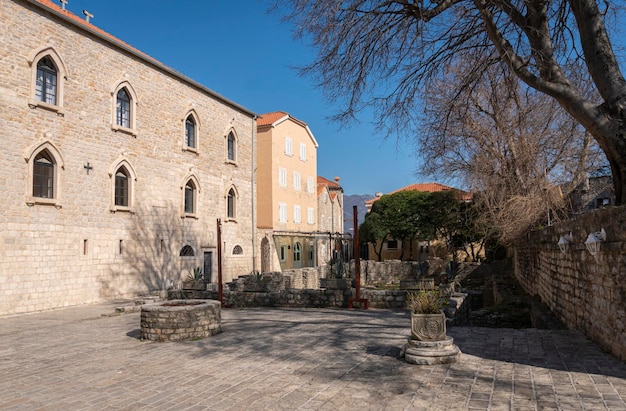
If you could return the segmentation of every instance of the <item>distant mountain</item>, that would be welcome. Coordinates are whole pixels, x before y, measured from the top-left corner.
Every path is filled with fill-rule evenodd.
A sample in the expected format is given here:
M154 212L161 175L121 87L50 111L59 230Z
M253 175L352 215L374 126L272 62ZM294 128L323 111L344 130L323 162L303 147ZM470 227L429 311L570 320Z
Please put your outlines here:
M361 224L364 220L367 210L365 206L365 201L375 197L376 196L368 194L360 195L345 195L345 193L343 197L344 201L344 232L347 234L353 234L353 206L357 206L358 219L358 223Z

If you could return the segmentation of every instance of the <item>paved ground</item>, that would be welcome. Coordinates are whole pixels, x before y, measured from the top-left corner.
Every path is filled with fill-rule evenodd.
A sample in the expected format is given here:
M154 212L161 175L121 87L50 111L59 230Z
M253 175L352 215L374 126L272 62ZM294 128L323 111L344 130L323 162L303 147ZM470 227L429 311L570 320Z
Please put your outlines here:
M463 352L461 362L453 365L419 366L406 363L398 356L410 327L406 312L381 310L252 309L223 311L222 334L199 341L184 343L156 343L139 341L139 313L102 317L113 312L113 305L94 305L0 319L0 410L17 410L208 410L456 410L477 409L500 410L626 410L626 365L601 351L577 332L456 327L448 331Z

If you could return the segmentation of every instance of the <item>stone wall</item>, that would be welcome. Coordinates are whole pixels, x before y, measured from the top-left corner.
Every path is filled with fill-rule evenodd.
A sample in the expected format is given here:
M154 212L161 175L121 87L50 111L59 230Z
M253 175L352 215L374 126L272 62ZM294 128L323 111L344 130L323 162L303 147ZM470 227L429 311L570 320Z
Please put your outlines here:
M528 293L538 296L567 327L580 330L602 347L622 360L626 360L626 206L597 210L530 234L526 241L514 250L515 275ZM601 244L601 250L595 258L586 249L584 243L589 233L600 231L601 227L606 230L607 240ZM561 235L572 233L574 239L566 253L560 251L557 245Z
M223 307L305 307L328 308L346 308L348 299L354 297L354 289L342 290L320 289L284 289L279 291L267 292L252 292L223 290ZM366 289L361 291L361 298L368 299L370 308L383 309L406 309L406 290L372 290ZM454 293L449 300L449 307L443 308L452 325L466 322L469 317L471 302L468 294L460 293ZM218 293L214 291L170 290L168 299L196 299L200 298L207 299L218 299Z
M133 54L93 28L86 30L82 19L68 21L32 3L4 0L0 9L0 36L3 52L0 67L0 165L4 171L0 181L0 316L96 302L165 288L169 282L177 283L195 267L204 267L204 256L212 252L213 273L216 274L217 218L222 218L224 281L252 270L253 217L252 156L254 149L255 122L251 113L166 68L140 52ZM57 105L43 105L35 99L35 73L39 56L53 55L59 70ZM55 169L53 198L33 197L33 158L45 148L52 155ZM115 91L123 85L133 92L132 126L128 130L115 125ZM122 164L130 174L129 207L114 206L115 173ZM192 215L183 212L185 182L191 178L196 186L196 212ZM185 118L192 113L197 118L196 149L185 147ZM236 219L225 219L226 195L232 187L237 191ZM226 161L226 137L231 130L237 137L236 162ZM185 244L194 249L194 255L179 255Z
M372 260L361 260L361 285L384 284L398 284L402 281L410 281L428 275L434 275L445 271L445 265L442 259L435 257L431 257L425 262L391 260L380 262ZM353 278L354 275L354 261L350 261L349 270Z

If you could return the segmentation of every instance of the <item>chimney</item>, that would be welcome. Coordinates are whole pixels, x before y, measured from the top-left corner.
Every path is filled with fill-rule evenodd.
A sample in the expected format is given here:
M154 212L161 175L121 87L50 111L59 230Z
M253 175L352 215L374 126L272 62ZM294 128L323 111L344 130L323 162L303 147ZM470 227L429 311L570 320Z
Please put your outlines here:
M378 198L382 197L383 193L381 192L377 192L376 194L375 192L375 197Z
M335 176L334 179L334 181L338 184L339 184L340 178L339 176Z

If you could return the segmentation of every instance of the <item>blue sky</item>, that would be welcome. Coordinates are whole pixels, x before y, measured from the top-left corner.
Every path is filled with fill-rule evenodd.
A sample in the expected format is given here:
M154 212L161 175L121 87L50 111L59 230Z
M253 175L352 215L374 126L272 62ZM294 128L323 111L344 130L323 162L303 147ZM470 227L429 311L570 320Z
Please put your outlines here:
M310 62L315 54L303 42L292 39L292 26L280 21L277 15L266 13L267 2L252 0L229 1L225 0L68 0L67 9L82 17L82 10L86 9L95 16L90 20L93 24L233 101L259 114L280 110L285 111L307 123L318 141L318 174L330 179L339 175L346 194L373 194L377 192L389 192L406 185L421 181L416 175L417 161L410 150L397 150L396 139L384 140L384 135L375 135L370 119L366 114L348 128L342 128L328 119L336 110L324 100L321 90L316 89L308 78L300 78L292 67Z

